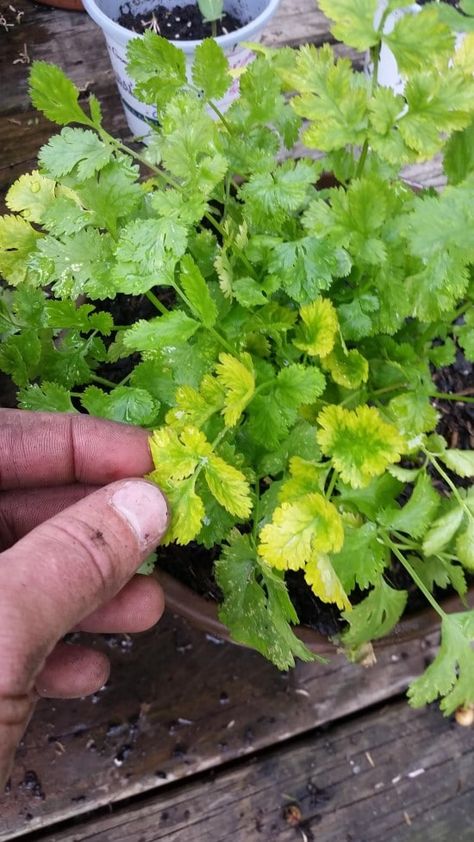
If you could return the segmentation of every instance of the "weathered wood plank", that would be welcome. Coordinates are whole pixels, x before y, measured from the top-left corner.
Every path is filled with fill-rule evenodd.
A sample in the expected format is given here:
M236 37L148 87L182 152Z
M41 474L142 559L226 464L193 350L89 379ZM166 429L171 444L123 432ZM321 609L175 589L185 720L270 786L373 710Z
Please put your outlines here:
M0 800L0 838L3 842L30 831L137 794L265 748L402 692L413 677L420 673L433 651L433 641L418 641L402 648L390 648L379 653L377 666L366 670L336 655L326 664L300 664L294 672L283 675L256 653L228 644L220 644L187 626L183 621L168 616L154 631L138 637L131 647L125 640L125 649L112 638L113 648L96 638L95 645L108 651L113 661L112 680L103 692L89 700L41 702L18 754L10 792ZM38 787L33 776L27 773L34 772L39 780Z
M277 750L272 750L253 760L176 788L172 787L110 814L92 818L81 825L41 837L52 842L176 842L280 842L379 842L385 838L393 842L448 842L471 842L474 837L472 759L474 733L446 721L436 709L421 712L412 710L402 701L388 707L343 723L326 732L316 732ZM289 822L290 804L300 810L301 820L295 827Z

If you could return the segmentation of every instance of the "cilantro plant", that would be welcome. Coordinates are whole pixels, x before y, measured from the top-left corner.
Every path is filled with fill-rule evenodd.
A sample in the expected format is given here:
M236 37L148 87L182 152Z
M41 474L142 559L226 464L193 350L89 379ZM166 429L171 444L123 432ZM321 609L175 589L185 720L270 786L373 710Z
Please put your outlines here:
M474 700L474 612L445 613L433 591L449 587L466 596L466 572L474 571L474 492L464 479L474 476L474 453L453 448L438 434L433 370L453 363L457 345L473 361L474 125L473 34L454 52L454 35L434 4L399 22L384 36L384 19L399 3L390 0L379 23L374 23L377 1L321 0L321 8L334 19L333 34L351 47L372 52L374 78L354 72L347 58L336 60L330 48L262 49L240 78L241 96L223 116L216 105L232 81L226 58L213 40L197 49L191 82L186 79L184 54L151 32L129 44L129 70L141 99L158 106L160 121L147 148L137 152L106 132L95 96L84 109L77 89L56 66L36 61L30 74L31 98L37 108L63 128L39 152L38 170L17 180L7 195L10 214L0 220L0 268L7 283L0 301L0 365L17 383L19 406L30 409L89 413L150 428L155 471L150 476L167 491L173 515L166 542L221 547L214 573L225 598L219 612L235 639L256 648L283 669L312 656L291 629L299 621L284 582L286 570L299 570L320 600L338 605L346 624L339 641L353 657L371 641L388 633L404 614L408 592L394 587L393 563L403 567L442 620L442 643L436 660L411 687L410 700L417 706L441 696L445 713ZM415 193L398 174L403 166L431 158L442 152L448 187ZM380 43L388 42L406 79L404 97L376 84ZM136 314L117 319L116 297ZM449 399L472 401L468 396L443 395Z

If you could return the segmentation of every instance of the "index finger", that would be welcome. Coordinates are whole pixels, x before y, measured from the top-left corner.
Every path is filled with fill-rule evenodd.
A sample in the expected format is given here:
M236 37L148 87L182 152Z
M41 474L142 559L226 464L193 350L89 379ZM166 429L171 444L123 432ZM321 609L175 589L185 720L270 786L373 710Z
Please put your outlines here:
M132 476L142 476L153 468L148 445L148 433L140 428L79 414L44 413L10 409L0 409L0 490L30 487L63 485L76 482L101 485Z

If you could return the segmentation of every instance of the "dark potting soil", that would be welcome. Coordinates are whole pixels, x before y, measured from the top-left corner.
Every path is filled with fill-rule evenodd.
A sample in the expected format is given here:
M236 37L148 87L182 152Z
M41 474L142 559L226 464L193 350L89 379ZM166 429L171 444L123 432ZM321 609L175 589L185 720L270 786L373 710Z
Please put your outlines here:
M441 2L459 9L459 0L441 0ZM427 4L428 2L432 2L432 0L416 0L417 5L423 6Z
M177 5L169 9L159 3L145 13L134 9L134 4L131 0L120 7L120 17L116 20L118 24L132 31L142 34L149 30L153 31L169 40L201 40L214 35L221 36L242 28L248 21L240 20L230 13L225 13L220 20L216 21L216 32L213 33L211 23L205 23L199 9L196 4Z

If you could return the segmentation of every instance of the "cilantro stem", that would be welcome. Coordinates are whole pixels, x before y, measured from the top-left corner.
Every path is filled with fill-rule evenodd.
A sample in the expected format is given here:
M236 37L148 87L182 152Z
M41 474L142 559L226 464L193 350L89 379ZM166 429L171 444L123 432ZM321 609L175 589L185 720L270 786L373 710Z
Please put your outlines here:
M369 148L369 143L367 137L363 144L357 167L355 174L356 179L361 177L365 164Z
M368 394L368 397L377 396L395 391L400 389L407 388L408 383L401 383L399 384L395 384L378 389L373 391Z
M380 42L370 49L370 52L373 64L372 77L372 97L375 94L378 83L378 71L380 55ZM369 149L369 141L367 137L364 141L355 174L356 179L361 177L364 169ZM382 17L380 24L379 32L381 36L383 29L387 15L387 11Z
M126 384L131 377L133 373L133 370L132 370L116 385L121 386L122 386Z
M445 619L447 615L430 592L412 566L391 540L388 535L384 534L384 538L388 547L389 547L395 556L407 571L419 589L436 612L442 619Z
M212 100L208 100L207 103L210 108L214 112L228 132L231 136L234 133L232 128L220 110L215 104Z
M326 489L325 495L328 500L330 500L337 480L337 474L335 470L336 469L332 469L332 474L331 474L327 490Z
M151 290L150 290L146 292L145 291L145 295L148 299L162 315L166 315L170 312L168 310Z
M260 485L258 479L255 484L255 502L253 515L253 519L252 534L255 546L257 542L257 535L259 515L260 495Z
M117 385L117 384L107 379L97 375L92 375L91 379L96 383L103 385L109 388L115 389Z
M411 542L407 540L406 536L401 533L397 531L393 531L393 535L398 539L399 545L398 543L399 548L402 548L410 550L420 550L419 545L415 542Z
M422 449L429 461L439 474L450 489L454 497L460 506L465 512L470 520L474 518L465 501L461 496L457 488L448 475L441 466L438 461L426 448L422 448Z
M467 396L462 393L451 393L437 392L433 392L429 394L432 397L444 400L449 400L457 402L474 403L474 397Z

